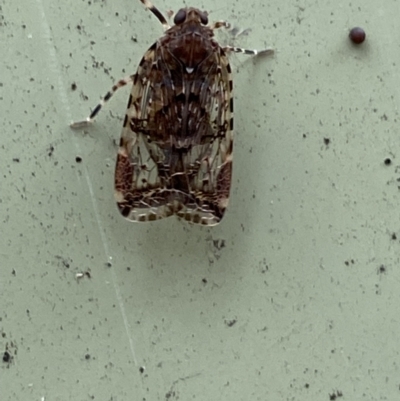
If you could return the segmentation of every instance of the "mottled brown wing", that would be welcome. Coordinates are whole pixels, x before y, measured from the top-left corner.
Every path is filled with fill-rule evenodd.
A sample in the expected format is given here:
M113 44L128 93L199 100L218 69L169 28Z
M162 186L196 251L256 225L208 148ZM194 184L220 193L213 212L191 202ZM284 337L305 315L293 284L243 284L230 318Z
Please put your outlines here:
M228 202L231 178L232 148L232 106L230 70L228 59L219 47L205 69L192 74L185 71L164 53L165 49L156 43L145 54L138 67L128 105L120 142L115 174L115 195L118 206L123 216L132 221L148 221L160 219L175 214L195 223L210 225L218 224L222 217Z
M231 74L229 60L220 48L215 54L215 62L203 80L199 77L201 83L199 95L200 101L199 107L204 111L203 130L199 123L198 129L202 134L198 140L183 157L183 164L192 168L193 172L189 184L191 196L191 202L186 202L177 214L189 221L209 225L215 225L219 223L223 216L228 203L231 183L233 139L233 103ZM199 120L193 117L194 125Z

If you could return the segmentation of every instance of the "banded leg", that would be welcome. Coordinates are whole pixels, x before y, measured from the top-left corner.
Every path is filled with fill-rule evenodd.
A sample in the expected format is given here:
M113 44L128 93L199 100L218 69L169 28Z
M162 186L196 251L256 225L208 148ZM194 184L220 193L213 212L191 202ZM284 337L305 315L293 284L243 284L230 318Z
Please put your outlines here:
M86 126L92 123L94 119L98 114L102 108L111 98L117 90L134 81L135 75L131 75L131 76L121 79L116 83L112 86L111 90L107 92L107 93L100 101L87 118L84 120L76 122L71 122L70 127L74 129L78 129Z
M166 30L170 28L170 26L165 18L161 12L152 4L150 0L140 0L144 6L152 12L157 18L163 26L164 28L164 30Z
M224 52L230 53L228 52L242 53L248 55L254 55L269 54L273 54L274 52L275 51L271 48L267 48L263 50L253 50L245 49L237 47L230 46L226 46L223 48Z
M218 29L222 27L229 29L231 28L231 24L225 21L221 20L219 21L217 21L211 24L209 27L212 30Z

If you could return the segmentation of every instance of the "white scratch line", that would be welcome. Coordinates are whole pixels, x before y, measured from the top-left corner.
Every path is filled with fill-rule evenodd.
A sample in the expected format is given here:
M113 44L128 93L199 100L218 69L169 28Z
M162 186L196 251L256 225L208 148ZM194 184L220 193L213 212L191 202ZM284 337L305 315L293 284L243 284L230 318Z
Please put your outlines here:
M50 67L57 76L57 90L67 115L68 121L72 121L71 113L64 83L61 76L59 65L51 33L43 7L42 0L36 0L37 5L41 16L41 23L43 30L44 38L47 42L49 51L50 63ZM112 276L113 284L119 306L123 320L131 351L132 357L136 366L138 366L135 354L133 337L131 333L130 326L126 314L124 305L118 284L116 278L115 270L112 268ZM109 246L105 234L98 210L98 206L94 195L92 182L89 174L87 168L84 169L86 181L92 201L94 211L104 250L106 257L110 260ZM77 141L73 135L71 135L73 143L76 149L78 154L81 154L80 147ZM78 179L80 180L78 173L77 175Z

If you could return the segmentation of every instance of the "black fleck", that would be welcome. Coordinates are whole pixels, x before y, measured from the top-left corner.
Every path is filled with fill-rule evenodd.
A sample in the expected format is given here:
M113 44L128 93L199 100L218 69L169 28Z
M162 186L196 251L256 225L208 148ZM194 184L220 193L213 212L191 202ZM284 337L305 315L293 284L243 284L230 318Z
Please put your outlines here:
M231 319L233 320L225 320L225 324L229 327L230 327L234 326L237 322L237 320L235 319Z
M6 350L3 354L3 362L8 363L10 362L12 358L11 354L7 351Z

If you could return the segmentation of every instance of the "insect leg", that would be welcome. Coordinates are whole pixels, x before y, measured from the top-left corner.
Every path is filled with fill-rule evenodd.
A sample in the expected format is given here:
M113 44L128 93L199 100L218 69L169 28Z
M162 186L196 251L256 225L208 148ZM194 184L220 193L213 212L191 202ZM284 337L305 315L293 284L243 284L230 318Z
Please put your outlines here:
M225 29L230 29L231 27L230 23L229 23L225 21L221 20L222 21L217 21L213 23L208 27L213 30L218 29L222 27L227 28Z
M169 29L170 27L167 21L163 15L150 1L151 0L140 0L144 6L152 12L157 18L163 26L165 30Z
M135 79L135 75L131 75L131 76L121 79L113 85L110 91L104 96L86 119L81 121L70 123L70 127L74 129L81 128L86 126L93 122L94 118L95 118L102 108L111 98L118 89L130 83Z
M242 48L230 46L227 46L223 47L224 52L230 53L228 52L242 53L248 55L254 55L269 54L273 54L274 52L274 50L270 48L267 48L259 51L257 50L242 49Z

